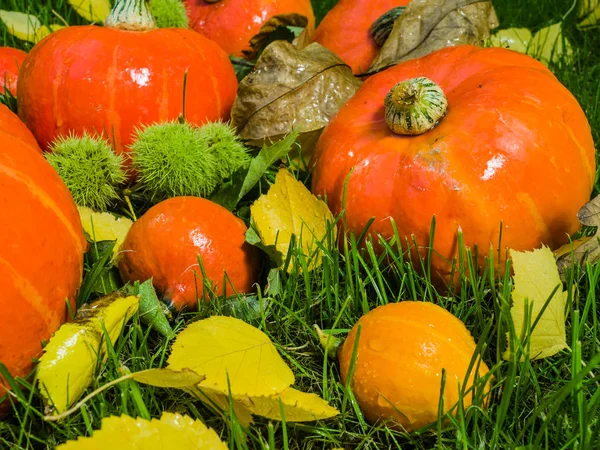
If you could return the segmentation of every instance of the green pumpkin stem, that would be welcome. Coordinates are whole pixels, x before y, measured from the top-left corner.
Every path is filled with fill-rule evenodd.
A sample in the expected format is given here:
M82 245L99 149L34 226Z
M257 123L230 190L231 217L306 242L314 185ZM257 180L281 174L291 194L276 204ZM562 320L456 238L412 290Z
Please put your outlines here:
M418 77L401 82L394 86L386 96L384 100L386 124L393 133L401 135L420 135L434 128L447 112L448 106L447 100L442 90L436 83L425 77Z
M154 20L145 0L117 0L109 15L104 22L104 25L108 27L132 31L145 31L155 29L156 25Z
M405 8L403 5L392 9L381 16L371 25L370 33L377 45L381 47L385 42L390 34L397 18L404 12Z

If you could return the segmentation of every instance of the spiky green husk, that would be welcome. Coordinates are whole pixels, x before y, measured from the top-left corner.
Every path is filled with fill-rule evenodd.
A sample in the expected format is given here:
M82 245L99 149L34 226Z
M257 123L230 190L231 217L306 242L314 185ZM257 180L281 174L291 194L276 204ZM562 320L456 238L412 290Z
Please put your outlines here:
M249 164L250 158L244 146L236 134L234 129L231 125L220 122L204 124L198 131L200 138L205 144L216 158L219 175L222 179L227 179L236 171L240 168Z
M123 166L123 160L122 156L115 154L109 143L104 139L87 134L82 137L71 136L58 138L51 146L51 151L45 155L51 166L55 169L70 191L76 204L87 207L103 212L120 197L118 186L126 181L126 175Z
M151 12L158 28L188 28L188 18L186 12L185 6L181 0L150 0L150 6Z
M133 152L133 166L138 172L138 186L141 190L151 201L156 202L178 196L190 196L207 197L212 193L220 180L216 157L208 149L196 129L187 123L171 122L153 125L138 131L135 141L131 148Z

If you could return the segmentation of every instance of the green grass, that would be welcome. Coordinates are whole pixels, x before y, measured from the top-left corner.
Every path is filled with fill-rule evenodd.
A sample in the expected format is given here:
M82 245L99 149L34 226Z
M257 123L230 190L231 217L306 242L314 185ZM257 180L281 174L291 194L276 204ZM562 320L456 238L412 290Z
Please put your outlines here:
M157 417L164 411L181 412L202 420L217 431L232 449L266 449L269 441L274 441L276 449L457 449L538 449L600 449L600 329L600 315L598 311L600 264L578 268L571 273L566 288L570 294L566 337L571 350L541 361L507 362L501 357L510 323L508 313L512 285L509 277L499 278L489 270L474 278L463 278L461 291L447 295L440 293L409 264L404 262L396 239L379 258L351 243L343 252L327 241L323 246L324 255L322 268L309 274L295 272L281 277L281 290L273 295L258 295L266 307L256 316L243 318L267 332L295 373L297 388L322 396L341 411L340 417L319 423L285 424L260 419L248 430L241 429L235 420L225 421L197 400L179 391L142 386L133 381L123 383L95 397L79 412L59 424L42 421L43 408L39 395L29 382L20 379L20 398L12 416L0 424L0 449L44 449L91 432L100 426L101 417L124 414L148 418ZM342 385L337 364L326 357L312 326L316 324L326 330L334 327L343 337L360 316L376 306L407 299L431 301L443 306L462 320L474 336L494 378L490 407L459 408L447 424L441 421L416 434L408 434L382 427L372 427L365 422L349 391ZM575 95L588 115L596 142L600 142L600 34L597 29L585 32L577 31L573 12L564 19L568 37L575 49L575 64L552 67L557 76ZM135 318L124 330L105 366L98 372L90 391L119 376L118 370L124 363L131 371L164 366L170 345ZM530 27L533 31L563 19L573 4L568 0L494 0L502 27ZM44 0L3 0L1 8L36 11L43 20L57 21ZM188 321L231 310L223 299L215 299L199 312L176 316L176 326L180 330ZM80 23L65 1L53 1L53 9L70 23ZM335 1L314 0L317 16L321 17ZM11 38L0 27L0 36L5 44L28 47ZM309 263L301 254L295 256L300 265ZM87 285L95 282L88 276Z

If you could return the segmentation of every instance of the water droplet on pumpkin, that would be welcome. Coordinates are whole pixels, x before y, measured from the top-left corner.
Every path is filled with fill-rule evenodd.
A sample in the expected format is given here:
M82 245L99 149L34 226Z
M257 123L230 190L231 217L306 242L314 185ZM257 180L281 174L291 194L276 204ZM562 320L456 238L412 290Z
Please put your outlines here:
M383 351L387 348L384 342L377 339L374 339L369 341L369 348L374 351L379 352Z

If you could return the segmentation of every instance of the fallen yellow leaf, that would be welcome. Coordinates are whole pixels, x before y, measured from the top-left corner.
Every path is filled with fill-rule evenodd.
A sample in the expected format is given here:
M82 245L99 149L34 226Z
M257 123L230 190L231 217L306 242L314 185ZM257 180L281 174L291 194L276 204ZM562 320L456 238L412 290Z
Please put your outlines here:
M53 32L64 27L64 26L53 24L49 26L43 25L37 17L29 14L13 11L0 10L0 18L7 28L8 33L18 38L35 44Z
M73 7L78 14L90 22L103 22L109 14L112 8L111 4L109 0L68 0L69 4Z
M191 450L227 450L228 448L220 439L216 432L200 421L184 415L164 412L159 420L155 419L148 421L141 418L134 419L128 416L117 417L113 416L103 419L101 429L94 432L92 437L82 437L58 446L56 450L104 450L108 448L112 450L135 450L139 449L150 450L182 449Z
M529 337L529 358L533 360L549 357L568 347L566 343L565 319L565 309L567 294L563 289L554 255L550 249L544 246L540 249L529 252L510 251L514 272L514 288L512 294L513 305L511 312L517 338L522 338L525 330ZM542 309L549 298L557 287L558 287L544 312L540 315ZM504 355L504 359L511 360L509 334L509 348ZM532 309L526 324L525 320L525 308ZM531 327L536 320L541 316L532 332Z
M78 209L82 225L89 238L95 242L106 241L116 241L113 251L114 256L113 261L114 265L118 265L118 255L122 244L129 230L133 224L131 220L125 217L116 217L109 213L104 212L102 213L96 212L89 208L78 206Z
M522 53L527 53L528 46L532 38L532 34L530 30L526 28L511 28L500 30L489 38L488 45L495 47L507 48Z
M564 37L561 24L557 23L548 27L543 28L536 33L531 40L528 50L528 54L542 62L543 64L548 65L552 62L555 63L562 59L568 63L572 60L573 50L568 40Z
M321 264L322 255L315 243L324 240L328 231L328 223L333 223L334 219L326 204L312 195L308 189L285 169L281 169L276 176L275 182L270 188L267 194L261 196L251 207L251 216L252 222L262 241L267 246L274 246L283 257L285 261L293 234L305 256L310 256L317 251L308 268L313 269ZM293 263L289 265L288 271L293 270Z
M91 382L97 363L104 360L106 356L106 343L102 325L106 330L112 343L116 341L123 326L137 311L139 304L139 298L135 296L125 297L118 293L114 293L88 305L81 306L74 320L61 326L48 343L38 365L38 384L47 408L55 415L69 408L82 394Z
M231 389L232 394L243 396L268 396L281 392L294 383L294 375L285 363L268 337L260 330L236 318L221 316L214 316L191 324L178 335L174 343L168 360L169 368L176 370L188 368L207 377L201 385L225 393Z
M579 0L578 5L578 18L583 19L578 25L580 28L584 28L593 26L597 24L600 20L600 0Z

